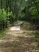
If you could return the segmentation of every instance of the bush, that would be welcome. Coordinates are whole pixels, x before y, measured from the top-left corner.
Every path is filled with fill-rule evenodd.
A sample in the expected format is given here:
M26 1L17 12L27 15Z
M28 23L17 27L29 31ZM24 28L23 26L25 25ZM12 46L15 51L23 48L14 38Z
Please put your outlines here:
M7 15L5 10L4 9L0 9L0 29L2 26L3 28L6 22L6 20L7 16L6 18Z

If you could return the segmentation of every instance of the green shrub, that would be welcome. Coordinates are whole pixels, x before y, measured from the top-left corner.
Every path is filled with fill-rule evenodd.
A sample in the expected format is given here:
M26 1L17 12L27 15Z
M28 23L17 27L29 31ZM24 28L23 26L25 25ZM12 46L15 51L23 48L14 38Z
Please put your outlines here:
M39 42L39 39L34 37L35 38L31 38L31 41L34 42Z
M29 33L29 35L34 35L35 33L36 32L33 32Z
M7 17L6 16L6 11L4 9L0 9L0 24L3 20L5 22Z

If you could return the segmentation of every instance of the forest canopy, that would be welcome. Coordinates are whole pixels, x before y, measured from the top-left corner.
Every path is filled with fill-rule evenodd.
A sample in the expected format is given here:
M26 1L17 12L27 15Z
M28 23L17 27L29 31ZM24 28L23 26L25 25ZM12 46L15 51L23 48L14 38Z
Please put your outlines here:
M28 21L34 23L37 27L38 29L39 27L39 0L18 0L20 1L16 0L0 0L0 29L5 29L3 28L8 27L8 23L12 24L13 22L19 20Z

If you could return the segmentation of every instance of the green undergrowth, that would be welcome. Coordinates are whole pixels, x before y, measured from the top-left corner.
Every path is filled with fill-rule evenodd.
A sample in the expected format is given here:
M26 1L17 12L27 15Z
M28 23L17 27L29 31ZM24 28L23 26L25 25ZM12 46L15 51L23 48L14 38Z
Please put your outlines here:
M21 33L25 34L27 32L24 31Z
M26 29L27 31L30 27L31 26L27 25L23 27L27 28Z
M29 30L30 26L28 25L24 25L22 26L25 30Z
M14 25L15 24L8 24L8 27L10 27Z
M19 22L25 22L23 21L16 21Z
M39 42L39 39L34 37L35 38L31 38L31 42Z
M20 23L21 22L25 22L23 21L16 21L13 23L14 25Z
M33 32L28 35L35 35L35 37L32 37L31 39L32 43L34 41L35 42L39 42L39 33L37 32Z
M36 33L34 32L31 32L27 34L31 35L34 35Z
M39 38L39 32L36 32L35 35L36 38Z
M3 37L5 34L6 33L9 31L5 29L4 30L0 30L0 37Z

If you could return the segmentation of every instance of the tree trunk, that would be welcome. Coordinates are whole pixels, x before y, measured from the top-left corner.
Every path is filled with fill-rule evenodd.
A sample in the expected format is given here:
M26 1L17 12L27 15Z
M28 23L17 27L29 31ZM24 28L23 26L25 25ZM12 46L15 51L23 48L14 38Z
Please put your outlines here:
M1 10L2 8L2 0L1 1Z

